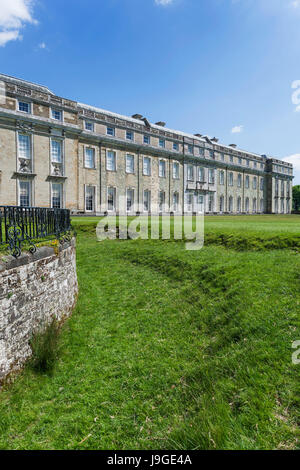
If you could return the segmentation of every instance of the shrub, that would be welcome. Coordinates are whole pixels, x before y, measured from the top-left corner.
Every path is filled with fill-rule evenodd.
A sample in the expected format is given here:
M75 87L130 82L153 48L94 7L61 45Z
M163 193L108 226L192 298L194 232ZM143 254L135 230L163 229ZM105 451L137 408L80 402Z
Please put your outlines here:
M60 328L58 323L56 319L53 319L49 325L45 329L38 332L34 334L31 340L30 344L32 351L32 356L29 362L31 368L37 372L42 373L46 373L51 374L53 371L57 360L59 355L59 338Z

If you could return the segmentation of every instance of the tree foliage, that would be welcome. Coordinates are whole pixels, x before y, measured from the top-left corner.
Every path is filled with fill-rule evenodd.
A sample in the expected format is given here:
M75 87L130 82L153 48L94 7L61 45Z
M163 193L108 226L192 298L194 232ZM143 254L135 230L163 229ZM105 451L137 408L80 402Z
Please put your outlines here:
M298 185L293 187L293 210L296 211L300 211L300 185Z

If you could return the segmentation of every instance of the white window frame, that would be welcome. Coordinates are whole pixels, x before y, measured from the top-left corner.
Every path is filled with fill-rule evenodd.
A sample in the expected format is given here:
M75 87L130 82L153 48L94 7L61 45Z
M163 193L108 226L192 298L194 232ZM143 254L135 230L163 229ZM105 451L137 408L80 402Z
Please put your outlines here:
M160 159L159 162L159 177L162 178L166 178L166 161L162 159ZM162 172L161 170L162 168Z
M143 143L146 145L150 145L151 141L151 139L150 135L148 135L144 134L143 137ZM148 140L148 142L145 142L145 140Z
M94 147L90 146L85 146L84 149L84 168L87 169L95 170L96 168L96 151ZM92 151L93 153L93 166L87 166L87 153L88 151Z
M33 144L32 146L33 141L32 134L31 134L24 132L18 132L17 135L17 154L18 158L23 158L27 160L31 160L32 162L33 148ZM22 155L20 153L19 138L20 136L24 136L28 137L29 141L29 157L25 157Z
M203 167L198 167L198 181L202 183L205 181L205 172Z
M25 114L31 114L32 104L29 102L21 100L18 100L18 111ZM20 109L20 105L23 105L21 104L26 104L28 107L28 111L25 111Z
M166 192L164 190L160 190L158 193L158 204L159 212L164 212L166 203ZM163 194L163 198L162 207L161 206L161 197L160 199L161 194Z
M219 183L220 185L224 185L225 183L225 175L223 170L220 170L219 173Z
M187 180L190 181L194 181L194 165L190 164L188 164L187 167Z
M166 144L166 143L165 139L161 138L159 138L159 147L161 148L165 148Z
M51 137L50 140L50 155L51 163L56 163L63 164L64 160L64 150L63 139ZM54 142L58 142L60 145L60 153L61 161L54 160L53 158L52 147L52 143Z
M51 107L50 111L51 115L51 119L52 119L58 122L63 122L64 118L63 114L63 110L61 110L57 108L53 108ZM54 113L56 113L56 112L60 113L60 119L58 119L54 117Z
M18 180L18 205L21 206L21 189L20 187L22 182L28 184L29 193L28 196L29 202L28 206L22 206L23 207L32 207L32 181L27 179L22 179Z
M215 170L210 168L208 170L208 184L215 184Z
M116 202L117 200L117 191L116 187L112 186L107 186L107 212L116 212L117 206ZM114 191L114 205L113 209L109 209L108 198L109 193L109 189L113 189Z
M126 140L133 142L134 142L134 132L130 130L126 130L125 133ZM131 133L129 134L131 134L131 138L128 138L127 134Z
M133 213L135 209L135 192L134 188L126 188L126 212L129 213ZM132 204L130 208L128 208L128 195L130 191L132 194Z
M84 122L84 127L86 131L90 132L94 132L95 127L94 122L86 120ZM87 128L87 125L91 125L92 128L90 129Z
M152 161L151 157L144 156L143 159L143 176L151 176L152 170ZM149 173L145 173L145 161L146 159L149 160Z
M239 173L237 179L237 187L241 188L242 186L242 174Z
M96 194L96 189L97 189L95 185L91 185L87 184L85 186L85 193L84 197L85 203L85 212L93 213L96 212L96 199L97 201ZM89 188L93 188L93 205L92 209L87 209L87 191Z
M174 180L179 180L180 178L180 166L178 162L173 162L172 175Z
M125 156L125 168L126 174L134 174L135 172L135 156L132 154L128 154L128 152ZM127 164L128 158L131 157L132 157L132 170L128 171Z
M179 193L178 191L174 191L173 193L172 200L172 206L173 212L178 212L179 208ZM175 195L176 197L176 204L174 201Z
M106 153L106 171L115 172L117 171L117 152L113 150L107 150ZM114 155L114 169L109 169L108 166L108 155L109 153L113 153Z
M143 212L147 212L147 213L151 212L151 190L145 189L143 192ZM147 210L145 208L145 193L149 194L148 195L148 204L149 206Z
M107 126L106 131L106 135L113 137L115 137L115 127ZM109 129L112 129L113 133L111 134L109 133Z
M50 194L51 200L51 208L55 208L53 206L53 185L59 185L61 189L61 195L60 193L61 201L60 208L64 208L64 188L63 183L50 182L51 188Z

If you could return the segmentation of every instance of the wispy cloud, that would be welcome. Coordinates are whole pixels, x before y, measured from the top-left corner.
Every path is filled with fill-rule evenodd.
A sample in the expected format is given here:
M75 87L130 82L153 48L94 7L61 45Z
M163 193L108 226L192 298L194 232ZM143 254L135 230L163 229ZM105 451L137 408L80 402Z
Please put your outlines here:
M300 154L295 154L288 156L284 158L283 157L283 161L293 164L295 172L296 171L300 171Z
M300 0L293 0L290 5L294 8L300 8Z
M34 0L0 0L0 46L4 46L10 41L19 39L20 41L22 38L22 34L21 36L20 31L26 23L36 23L36 20L32 17L32 12Z
M46 47L47 47L45 42L42 42L38 45L39 49L46 49Z
M243 131L244 127L243 125L238 125L240 126L236 126L232 128L231 133L234 134L241 133Z
M166 6L172 4L174 0L155 0L155 3L158 5Z

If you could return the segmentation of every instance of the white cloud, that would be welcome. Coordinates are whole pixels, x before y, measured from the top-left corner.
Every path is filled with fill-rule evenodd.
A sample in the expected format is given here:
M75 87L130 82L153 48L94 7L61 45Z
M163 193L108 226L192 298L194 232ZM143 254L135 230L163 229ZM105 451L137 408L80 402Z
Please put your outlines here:
M0 47L5 45L7 42L18 39L22 39L22 36L19 35L19 31L15 30L16 31L0 31Z
M32 15L33 0L0 0L0 46L5 46L7 42L18 39L22 39L20 32L21 28L27 23L36 23Z
M295 0L291 2L291 6L295 8L299 8L300 6L300 0Z
M288 156L284 158L283 157L283 161L293 164L294 170L296 171L300 171L300 154L293 154L295 155Z
M41 49L46 49L46 43L44 42L42 42L37 46Z
M172 4L173 2L173 0L155 0L155 3L158 5L166 6Z
M232 128L231 133L236 134L236 133L240 133L242 132L244 127L243 125L238 125L240 126L236 126Z

